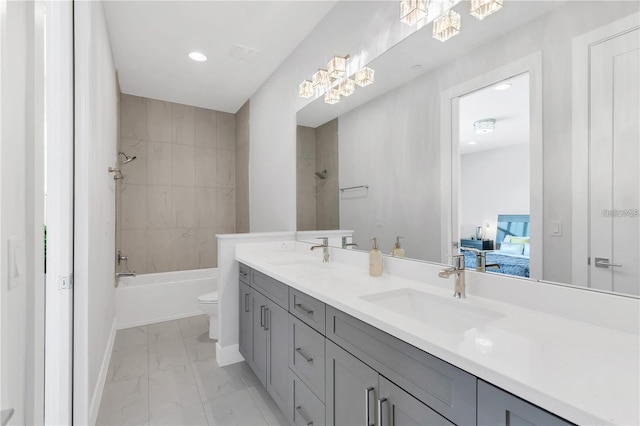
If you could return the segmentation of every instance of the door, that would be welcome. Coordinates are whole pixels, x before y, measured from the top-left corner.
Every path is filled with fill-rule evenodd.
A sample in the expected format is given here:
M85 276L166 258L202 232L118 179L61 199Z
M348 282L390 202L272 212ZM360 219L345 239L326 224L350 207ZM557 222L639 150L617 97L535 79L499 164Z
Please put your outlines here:
M267 368L267 390L273 399L278 405L284 414L288 411L289 372L288 367L288 311L279 306L272 301L268 301L267 309L265 313L265 329L267 332L268 343Z
M252 291L252 301L253 321L252 342L251 347L253 348L250 356L251 362L254 372L266 389L267 365L267 333L265 329L265 317L268 301L267 297L256 291Z
M640 126L638 118L640 114L640 27L590 45L590 56L589 179L589 234L589 280L591 288L630 294L639 295L640 269L640 181Z
M45 221L47 233L46 284L46 346L45 367L47 379L45 383L45 424L72 424L72 349L73 297L72 282L73 260L73 168L71 163L74 155L73 144L73 8L71 1L46 1L47 20L45 45L47 52L56 52L56 55L47 55L45 88L46 92L45 111L47 119L46 133L46 188Z
M350 425L361 425L372 426L377 424L375 410L378 381L378 373L358 359L327 339L326 344L326 419L327 425L337 426Z
M252 352L252 333L253 331L252 314L251 288L242 282L239 282L239 350L240 352L247 362L251 363L252 361L250 356Z
M419 426L423 425L438 426L452 426L455 425L399 387L382 376L379 376L379 387L380 395L378 404L380 417L379 426Z

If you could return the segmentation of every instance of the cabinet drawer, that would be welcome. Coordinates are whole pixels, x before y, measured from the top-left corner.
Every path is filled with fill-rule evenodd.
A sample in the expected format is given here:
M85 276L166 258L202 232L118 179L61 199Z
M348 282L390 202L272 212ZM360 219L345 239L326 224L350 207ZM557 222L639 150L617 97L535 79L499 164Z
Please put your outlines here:
M291 371L290 374L291 393L293 396L292 406L290 408L290 417L293 421L293 425L298 426L325 426L325 406L303 382Z
M421 401L454 423L463 425L476 424L476 377L469 374L390 335L379 330L328 305L327 314L326 336Z
M239 266L239 279L240 281L246 283L244 284L249 284L250 268L244 264L240 263Z
M291 288L289 293L289 310L291 313L322 334L325 332L325 304L322 302L295 289Z
M277 304L286 309L288 304L288 291L289 287L285 284L278 281L260 272L251 269L251 285L261 291L266 296Z
M514 425L563 426L570 426L572 424L536 406L481 380L478 380L478 413L477 422L478 426L489 426Z
M310 327L289 314L289 367L310 389L323 403L325 399L325 338Z

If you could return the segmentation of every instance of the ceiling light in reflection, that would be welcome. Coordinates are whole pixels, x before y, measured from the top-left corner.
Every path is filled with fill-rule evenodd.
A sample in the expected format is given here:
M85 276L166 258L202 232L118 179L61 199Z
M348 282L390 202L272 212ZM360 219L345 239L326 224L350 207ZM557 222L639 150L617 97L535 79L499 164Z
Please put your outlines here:
M509 83L501 83L494 87L495 90L500 91L506 90L510 88L511 86L511 84Z
M429 0L401 0L400 5L400 20L406 24L412 26L421 21L427 16L428 10Z
M374 70L368 67L364 67L356 71L355 78L355 82L359 87L364 87L374 82Z
M332 89L334 88L330 89L326 92L324 101L328 104L334 104L339 102L340 100L340 94L338 89Z
M502 8L503 4L503 0L471 0L470 14L480 20L482 20L486 17L492 14Z
M189 58L197 62L203 62L207 60L207 57L203 54L199 52L194 52L196 51L188 53Z
M314 91L313 84L312 82L308 80L304 80L299 86L299 96L303 98L309 98L313 95Z
M444 12L444 13L434 20L433 27L433 36L434 38L443 42L446 41L459 33L461 28L461 18L460 14L451 9Z

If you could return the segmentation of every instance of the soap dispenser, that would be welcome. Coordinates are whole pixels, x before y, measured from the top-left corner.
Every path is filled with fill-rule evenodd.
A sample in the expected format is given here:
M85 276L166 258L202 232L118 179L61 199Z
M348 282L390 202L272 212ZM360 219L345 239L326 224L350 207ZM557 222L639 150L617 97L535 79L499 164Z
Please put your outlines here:
M369 254L369 274L372 276L382 276L382 254L378 247L377 240L375 237L372 239L373 243L373 247Z
M392 251L391 250L391 255L395 257L404 257L405 255L405 250L402 248L399 240L404 237L397 236L397 239L394 247Z

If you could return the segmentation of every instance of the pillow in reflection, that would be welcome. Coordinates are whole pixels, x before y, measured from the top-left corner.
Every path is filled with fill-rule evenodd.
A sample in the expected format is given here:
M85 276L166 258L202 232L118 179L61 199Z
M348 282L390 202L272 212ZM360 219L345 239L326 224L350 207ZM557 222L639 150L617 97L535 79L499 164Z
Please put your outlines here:
M510 243L511 241L512 236L510 235L505 235L504 240L503 238L503 242Z
M509 242L503 242L500 247L500 252L506 254L522 255L524 250L524 244L517 244Z
M524 244L529 243L530 239L530 237L523 237L511 236L510 242L516 244Z
M530 245L528 242L524 244L523 255L529 257L530 257Z

